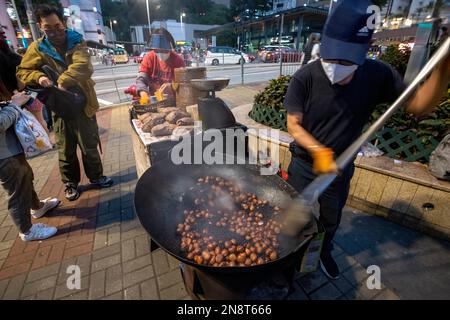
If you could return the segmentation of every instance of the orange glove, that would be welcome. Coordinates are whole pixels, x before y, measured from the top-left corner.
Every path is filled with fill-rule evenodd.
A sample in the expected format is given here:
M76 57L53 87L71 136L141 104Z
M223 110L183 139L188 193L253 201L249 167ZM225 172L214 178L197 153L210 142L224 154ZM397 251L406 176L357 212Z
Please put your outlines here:
M161 101L165 100L165 94L172 95L173 93L172 84L170 83L164 83L155 93L155 95L158 101Z
M148 93L144 91L141 91L140 94L140 99L139 101L140 105L146 105L148 104L150 99L149 98Z
M317 174L331 173L337 171L337 167L336 163L334 159L334 154L333 149L319 146L314 146L309 149L312 157L314 161L313 162L313 171Z
M164 99L164 94L162 90L163 89L158 89L160 90L155 91L155 96L157 100L158 101L163 101Z

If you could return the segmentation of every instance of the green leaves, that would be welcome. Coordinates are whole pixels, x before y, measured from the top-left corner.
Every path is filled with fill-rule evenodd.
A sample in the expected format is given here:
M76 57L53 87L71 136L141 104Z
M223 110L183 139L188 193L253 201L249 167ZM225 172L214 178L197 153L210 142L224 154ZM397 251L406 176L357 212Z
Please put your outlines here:
M386 50L380 57L380 61L381 60L389 64L393 67L404 77L406 70L411 53L411 50L406 46L400 50L397 45L390 45Z
M255 103L264 106L268 108L272 108L276 110L280 110L284 108L283 106L284 98L287 92L288 86L291 80L291 76L280 76L279 78L273 79L269 81L269 85L261 92L255 96Z
M446 96L436 108L435 111L424 118L419 119L403 111L395 113L389 121L385 125L385 127L393 128L398 132L409 130L415 133L425 147L431 146L433 140L441 141L446 135L450 133L450 89L449 89ZM387 105L379 105L371 116L371 123L377 120L387 108Z

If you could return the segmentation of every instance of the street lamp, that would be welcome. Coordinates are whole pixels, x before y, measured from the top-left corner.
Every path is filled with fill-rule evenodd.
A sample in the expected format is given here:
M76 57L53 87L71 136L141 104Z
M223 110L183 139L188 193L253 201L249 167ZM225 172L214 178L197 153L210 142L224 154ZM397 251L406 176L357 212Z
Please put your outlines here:
M182 12L180 15L181 29L182 29L183 41L186 41L185 29L183 23L183 17L186 17L186 13Z
M115 42L115 37L113 29L113 24L117 24L117 20L111 20L110 18L110 23L111 35L113 40L113 44L114 48L116 47Z
M15 13L17 17L17 21L22 38L22 43L24 47L25 48L29 47L25 37L25 30L22 25L18 11L14 0L12 0L12 3Z
M339 0L330 0L329 11L328 15L329 14L330 15L332 10L333 4L334 3L338 1Z
M146 0L146 4L147 12L148 22L149 34L151 37L151 22L150 13L149 0Z

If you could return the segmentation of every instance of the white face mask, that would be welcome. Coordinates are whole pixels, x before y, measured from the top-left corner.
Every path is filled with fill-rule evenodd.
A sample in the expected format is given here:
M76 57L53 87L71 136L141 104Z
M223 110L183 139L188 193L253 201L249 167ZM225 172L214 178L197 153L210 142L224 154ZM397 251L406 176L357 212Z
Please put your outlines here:
M170 55L170 53L165 53L157 52L156 54L160 60L165 61L169 59Z
M325 72L327 76L331 82L333 84L337 83L345 79L357 70L358 66L356 65L345 66L340 64L330 63L325 62L321 60L322 65Z

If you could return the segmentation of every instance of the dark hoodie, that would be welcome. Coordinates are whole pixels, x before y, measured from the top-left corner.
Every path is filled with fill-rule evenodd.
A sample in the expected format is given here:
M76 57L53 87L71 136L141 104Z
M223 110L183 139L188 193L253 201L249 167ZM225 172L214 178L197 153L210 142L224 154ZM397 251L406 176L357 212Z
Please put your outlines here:
M20 64L21 60L20 56L11 51L7 44L5 40L0 40L0 97L2 101L9 100L11 95L13 91L18 89L18 84L16 76L16 67Z

